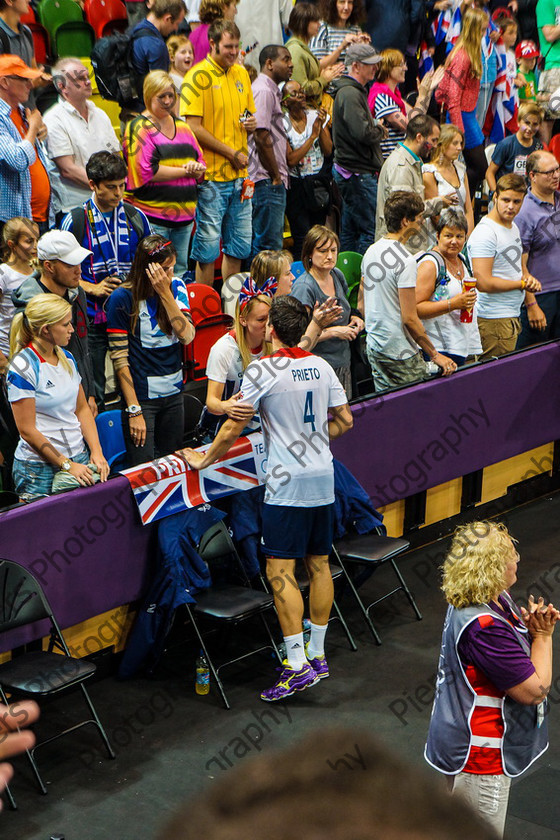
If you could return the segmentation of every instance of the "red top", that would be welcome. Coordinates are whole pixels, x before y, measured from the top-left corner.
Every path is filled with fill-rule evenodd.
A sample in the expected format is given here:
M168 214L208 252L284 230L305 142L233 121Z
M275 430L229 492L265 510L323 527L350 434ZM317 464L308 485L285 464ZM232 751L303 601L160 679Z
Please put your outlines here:
M459 48L454 55L446 68L447 102L449 115L451 122L462 130L464 129L461 111L473 111L476 107L480 86L480 80L472 75L470 59L463 48Z

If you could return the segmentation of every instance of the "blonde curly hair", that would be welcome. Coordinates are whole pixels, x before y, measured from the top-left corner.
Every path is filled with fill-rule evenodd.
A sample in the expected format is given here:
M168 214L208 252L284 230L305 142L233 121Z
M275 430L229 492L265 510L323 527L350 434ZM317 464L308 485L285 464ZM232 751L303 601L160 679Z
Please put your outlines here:
M509 534L504 524L487 521L475 521L458 527L455 531L451 546L443 565L443 576L442 589L449 604L456 608L460 608L487 603L504 590L506 565L512 556L513 545L516 541Z

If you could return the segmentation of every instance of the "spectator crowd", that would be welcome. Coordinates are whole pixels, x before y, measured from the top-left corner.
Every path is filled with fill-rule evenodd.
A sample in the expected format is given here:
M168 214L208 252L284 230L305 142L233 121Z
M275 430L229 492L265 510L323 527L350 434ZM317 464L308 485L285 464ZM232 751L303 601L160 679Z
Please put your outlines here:
M235 396L245 367L271 349L264 336L272 296L291 293L311 312L320 305L307 345L332 366L349 399L359 394L357 368L365 369L370 393L452 372L465 363L488 359L559 336L556 210L560 180L555 129L560 91L560 35L549 0L523 5L442 0L398 5L385 15L378 0L275 1L263 16L246 0L202 0L186 11L183 0L128 2L131 92L116 121L94 90L96 80L88 57L63 56L47 69L35 61L27 0L0 0L0 218L4 261L0 267L1 452L9 469L16 451L51 474L68 468L82 443L54 442L45 431L58 413L80 427L91 455L89 416L105 411L107 398L120 400L130 465L172 451L180 442L184 356L181 347L196 340L187 293L190 283L223 291L241 290L233 330L217 342L207 358L208 396L200 427L211 440L226 417L250 419ZM56 384L60 406L47 397L47 358L60 359L62 371L80 385ZM71 307L59 323L46 322L60 308L37 305L36 295L56 295ZM16 329L15 314L22 312L24 329ZM36 397L33 412L23 394Z
M560 225L560 148L556 127L560 112L560 29L553 0L419 0L388 5L380 0L200 0L128 0L129 93L116 120L94 89L104 72L85 56L61 56L48 68L36 62L27 0L0 0L0 229L3 251L0 269L0 443L4 480L24 501L108 479L109 470L94 419L111 405L119 407L129 467L178 450L183 442L185 346L202 353L196 335L204 316L191 311L192 289L221 292L225 307L234 288L233 327L222 333L201 362L207 373L207 395L198 430L218 458L227 420L238 432L259 428L258 392L248 407L239 391L245 369L271 353L316 354L340 417L352 420L345 400L455 372L458 367L560 337ZM314 680L322 678L324 636L313 637ZM191 455L195 466L207 466L212 458ZM280 682L261 699L277 700Z

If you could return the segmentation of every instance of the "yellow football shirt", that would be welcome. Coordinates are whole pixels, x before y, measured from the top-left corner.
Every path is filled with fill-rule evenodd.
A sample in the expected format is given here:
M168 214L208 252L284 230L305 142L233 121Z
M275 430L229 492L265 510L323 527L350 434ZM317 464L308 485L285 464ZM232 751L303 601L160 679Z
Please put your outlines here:
M247 133L239 118L247 110L255 114L255 107L249 75L243 66L236 64L225 71L209 57L190 69L184 79L181 92L180 115L186 117L202 117L202 125L209 133L229 147L248 154ZM247 177L247 169L236 170L224 156L205 148L202 144L207 165L205 180L225 182L241 177Z

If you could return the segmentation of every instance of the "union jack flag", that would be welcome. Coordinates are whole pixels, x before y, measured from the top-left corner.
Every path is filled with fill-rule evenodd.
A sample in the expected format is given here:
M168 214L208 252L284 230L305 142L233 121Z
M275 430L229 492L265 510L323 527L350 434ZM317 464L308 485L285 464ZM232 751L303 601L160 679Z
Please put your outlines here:
M495 45L498 62L498 73L494 87L490 106L486 118L483 130L491 143L496 143L505 138L507 132L514 133L517 129L517 104L514 85L508 77L506 72L507 62L506 49L501 38Z
M207 504L221 497L252 488L264 483L266 458L262 435L256 433L238 439L225 456L203 471L192 470L183 458L175 453L142 465L122 471L131 486L144 525L177 512ZM203 452L209 447L205 446L198 449Z

